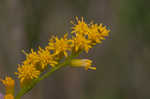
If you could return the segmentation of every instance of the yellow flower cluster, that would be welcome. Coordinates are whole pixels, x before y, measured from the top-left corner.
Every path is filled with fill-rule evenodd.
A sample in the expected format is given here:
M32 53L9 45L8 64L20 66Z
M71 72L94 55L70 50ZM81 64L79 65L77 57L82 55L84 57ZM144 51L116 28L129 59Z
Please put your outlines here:
M27 84L31 82L29 81L31 81L36 78L38 78L42 71L46 69L48 65L52 66L52 67L56 65L57 64L57 60L56 62L55 59L54 54L53 54L47 49L42 49L40 46L39 49L37 52L33 51L33 49L31 49L31 53L28 53L30 54L24 52L26 56L26 60L24 61L23 62L21 65L19 63L17 70L19 71L14 73L17 75L18 75L18 77L20 80L21 85Z
M33 80L34 79L39 77L42 72L50 66L52 67L52 68L56 66L61 59L64 58L68 57L70 53L78 53L82 51L84 51L88 53L89 49L91 48L98 43L100 43L108 36L110 31L104 26L101 24L95 24L91 22L92 23L88 24L85 21L84 23L83 17L80 21L77 16L76 19L77 23L73 22L72 23L73 25L71 34L72 36L69 40L67 32L61 39L56 36L53 36L49 41L48 45L43 49L40 46L38 50L39 51L34 51L32 48L30 53L28 53L24 52L26 56L26 60L23 61L22 64L19 64L16 74L20 80L21 85L22 84L27 83ZM91 65L92 61L87 59L78 59L80 60L75 60L71 62L71 65L74 67L84 67L86 70L91 69L96 70L96 67L92 67Z
M6 95L5 93L4 99L14 99L14 91L15 81L10 77L6 77L5 80L0 79L0 81L4 84L6 91Z
M76 35L75 40L77 42L76 40L80 39L80 41L82 37L82 42L83 42L85 43L82 43L86 45L86 47L80 46L83 44L80 44L78 46L78 42L75 47L77 47L78 50L78 47L82 49L82 47L83 47L83 50L84 48L87 53L88 51L88 49L92 47L90 46L92 46L98 43L102 43L102 40L105 40L105 36L106 38L109 34L110 30L107 29L106 26L101 25L103 24L95 24L92 22L89 24L85 23L83 19L83 16L81 20L78 19L78 17L76 17L77 23L76 25L75 23L71 21L72 24L74 24L74 27L72 27L73 31L70 33L72 33ZM79 43L81 42L79 41L78 41ZM87 46L88 44L88 48Z

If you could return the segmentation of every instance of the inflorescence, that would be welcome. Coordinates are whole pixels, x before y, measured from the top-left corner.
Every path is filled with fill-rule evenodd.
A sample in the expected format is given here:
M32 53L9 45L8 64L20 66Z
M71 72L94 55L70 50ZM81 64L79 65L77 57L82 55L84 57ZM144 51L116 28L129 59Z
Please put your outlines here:
M88 24L84 21L83 17L82 16L81 20L76 17L76 21L71 21L71 22L73 25L71 34L67 33L61 38L54 36L51 38L50 39L48 45L44 48L39 47L38 50L39 51L34 51L32 48L29 54L24 51L25 56L26 54L26 59L20 64L18 65L17 72L15 72L15 76L16 74L18 78L19 79L21 88L28 85L30 83L35 79L39 78L42 73L49 68L53 68L57 67L61 60L65 61L69 56L77 54L84 51L87 53L92 47L98 43L100 43L101 44L104 39L109 35L110 30L107 29L106 26L105 26L101 24L95 24L92 22ZM96 67L93 67L92 64L92 60L88 59L71 59L69 65L72 67L82 67L86 69L84 70L93 69L91 70L96 70ZM10 77L6 77L5 80L1 80L1 82L5 85L6 89L6 93L5 97L12 97L10 98L4 98L7 99L14 99L14 89L15 81ZM68 35L71 35L71 38L68 37Z

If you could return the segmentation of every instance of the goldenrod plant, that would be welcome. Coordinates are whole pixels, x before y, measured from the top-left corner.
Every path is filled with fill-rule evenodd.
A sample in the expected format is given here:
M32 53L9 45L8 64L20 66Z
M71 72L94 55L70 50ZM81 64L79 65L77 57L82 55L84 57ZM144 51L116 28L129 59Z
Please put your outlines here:
M39 47L37 51L36 51L32 49L31 48L30 53L25 53L27 52L23 51L26 57L26 58L22 63L18 65L17 71L14 73L17 77L19 81L20 87L19 93L14 91L15 87L15 82L17 81L10 77L6 77L4 80L0 79L0 80L4 85L6 90L5 92L4 99L21 99L21 97L31 90L38 82L50 76L54 72L58 70L67 66L72 67L83 68L86 70L96 70L96 66L92 66L92 60L88 59L78 59L77 57L83 52L89 53L88 52L89 50L98 43L101 44L104 39L109 35L110 30L106 29L108 28L102 24L96 24L92 22L88 24L84 21L83 16L80 20L77 16L75 21L71 21L71 24L73 24L71 34L67 33L61 38L60 38L56 36L52 36L49 40L48 45L44 48ZM69 39L68 35L72 35Z

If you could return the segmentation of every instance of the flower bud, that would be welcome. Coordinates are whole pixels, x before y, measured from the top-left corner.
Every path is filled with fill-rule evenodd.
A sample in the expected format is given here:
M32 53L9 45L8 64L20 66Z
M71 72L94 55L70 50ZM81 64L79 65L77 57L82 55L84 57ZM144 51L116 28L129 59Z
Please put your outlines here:
M71 62L71 66L74 67L81 67L85 68L85 70L91 69L92 70L96 70L96 67L92 67L91 64L92 64L92 60L86 59L73 59Z

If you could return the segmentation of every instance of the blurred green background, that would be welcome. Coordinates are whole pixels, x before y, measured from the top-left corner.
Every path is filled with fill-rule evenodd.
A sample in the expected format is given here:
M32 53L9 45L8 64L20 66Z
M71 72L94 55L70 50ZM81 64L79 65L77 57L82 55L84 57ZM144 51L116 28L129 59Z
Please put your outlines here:
M71 30L70 20L73 19L73 16L81 16L85 17L86 21L94 20L94 22L99 23L103 23L111 29L111 33L107 40L102 44L95 47L91 50L88 55L83 54L81 57L88 58L94 60L94 64L97 68L97 70L88 72L82 69L68 68L63 69L55 73L49 78L42 81L30 92L21 99L150 99L150 37L150 5L149 7L150 2L147 0L0 0L0 77L2 78L6 76L13 76L18 64L25 58L21 51L23 49L27 51L31 48L37 49L38 45L44 46L48 43L48 39L53 35L57 35L60 37L66 32L70 32ZM0 88L0 92L4 92L4 88L1 83Z

